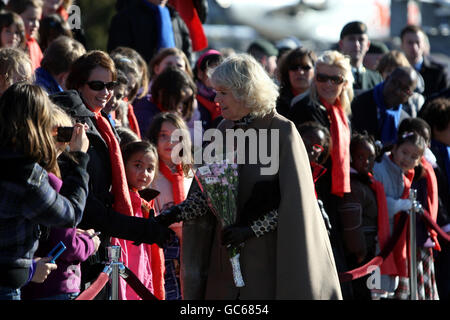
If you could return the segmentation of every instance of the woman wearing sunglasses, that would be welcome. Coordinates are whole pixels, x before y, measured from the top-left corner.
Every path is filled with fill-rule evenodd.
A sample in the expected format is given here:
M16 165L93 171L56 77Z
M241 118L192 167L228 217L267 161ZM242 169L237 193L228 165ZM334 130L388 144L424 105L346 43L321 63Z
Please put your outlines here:
M109 121L103 109L112 95L117 75L114 63L107 53L96 49L85 54L75 61L66 81L68 91L52 95L52 100L68 112L78 122L86 123L89 127L87 133L90 143L88 152L90 159L87 170L90 174L89 189L89 195L80 228L97 230L102 232L101 240L102 244L95 257L82 265L82 290L85 283L95 280L104 267L103 262L107 261L106 252L106 247L119 242L118 238L134 241L136 243L156 243L161 247L169 237L170 232L167 228L161 227L151 219L147 219L134 217L121 153L117 134ZM122 259L126 265L127 254L123 250Z
M280 95L277 101L276 110L282 115L287 117L290 109L293 98L302 97L305 92L309 89L314 77L314 68L317 57L313 51L302 47L290 50L282 55L279 61L277 71L277 75L280 85Z
M345 263L343 257L341 239L339 232L337 207L346 193L350 193L350 157L349 153L350 139L350 128L348 119L351 109L351 102L353 98L353 79L349 58L334 50L328 50L321 55L316 62L313 81L308 95L304 97L291 107L289 117L297 126L308 121L316 121L330 130L332 145L329 158L325 164L327 171L316 185L318 195L323 200L325 209L329 215L330 221L332 226L330 238L339 272L344 271ZM349 298L350 288L347 283L342 283L342 287L344 299Z

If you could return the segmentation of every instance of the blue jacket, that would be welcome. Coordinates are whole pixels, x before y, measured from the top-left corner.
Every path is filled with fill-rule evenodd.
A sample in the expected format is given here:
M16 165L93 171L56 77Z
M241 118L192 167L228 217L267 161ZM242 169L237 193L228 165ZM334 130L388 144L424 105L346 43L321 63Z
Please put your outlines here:
M58 92L62 92L63 90L56 80L53 77L50 73L41 67L40 67L35 70L35 84L40 86L41 87L50 95Z
M39 225L66 227L75 227L81 220L86 201L88 190L88 176L86 169L89 158L87 154L79 153L79 164L64 181L60 194L55 191L49 183L47 171L38 164L21 155L8 150L2 149L0 153L0 268L29 268L34 254L37 248L40 231Z

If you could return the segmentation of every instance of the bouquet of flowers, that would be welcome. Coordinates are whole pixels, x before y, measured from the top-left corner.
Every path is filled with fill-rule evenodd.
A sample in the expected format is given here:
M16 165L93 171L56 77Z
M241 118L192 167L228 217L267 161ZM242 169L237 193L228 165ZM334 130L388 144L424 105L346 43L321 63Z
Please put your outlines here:
M216 216L224 227L234 224L236 222L237 208L238 164L231 164L226 160L221 163L215 163L198 168L196 175L197 180L201 189L206 195L209 205ZM233 272L233 277L236 287L242 287L245 285L242 276L239 259L240 255L240 247L229 246L228 249Z

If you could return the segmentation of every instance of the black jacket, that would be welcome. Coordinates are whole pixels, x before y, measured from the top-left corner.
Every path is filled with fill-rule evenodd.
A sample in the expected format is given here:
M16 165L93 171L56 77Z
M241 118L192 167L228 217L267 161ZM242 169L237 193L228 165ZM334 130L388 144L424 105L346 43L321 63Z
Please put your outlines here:
M116 15L112 18L109 30L109 37L107 47L108 52L120 46L129 47L135 49L148 63L157 52L158 48L158 33L157 20L153 11L141 0L129 0ZM175 42L176 47L182 50L191 62L192 59L192 46L189 31L186 25L175 9L168 6L172 20Z
M89 127L87 134L90 143L88 153L90 160L87 169L90 177L89 186L89 193L83 218L80 224L80 228L87 229L91 228L102 232L102 245L108 245L109 241L109 237L115 237L143 243L153 243L157 242L166 235L166 229L162 228L151 219L147 219L127 216L117 212L112 209L113 200L110 190L112 181L110 157L108 147L97 129L94 115L83 103L80 97L76 91L72 90L64 92L58 93L51 96L52 101L61 107L78 122L86 123Z
M353 100L351 106L352 112L351 119L353 131L354 130L361 133L365 130L377 140L380 140L381 136L381 125L378 120L378 107L375 102L374 96L373 95L374 89L366 91L362 93ZM404 119L410 116L402 109L400 118L400 122Z
M428 98L435 93L439 92L449 87L449 83L448 72L444 66L438 63L431 60L427 57L425 57L420 71L419 71L423 78L425 83L425 89L423 95Z

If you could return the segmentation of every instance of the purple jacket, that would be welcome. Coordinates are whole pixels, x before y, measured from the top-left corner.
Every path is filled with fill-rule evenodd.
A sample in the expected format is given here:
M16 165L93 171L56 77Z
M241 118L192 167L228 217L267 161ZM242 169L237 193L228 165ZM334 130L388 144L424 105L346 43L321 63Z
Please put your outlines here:
M95 252L94 242L86 235L76 233L76 228L51 228L47 239L40 239L38 249L35 254L35 257L46 257L51 250L61 241L65 244L66 250L56 259L57 269L51 272L45 281L40 284L31 282L22 288L22 299L28 300L48 297L64 293L71 293L80 292L81 274L80 262L84 261ZM63 182L55 176L49 173L49 182L58 192Z

